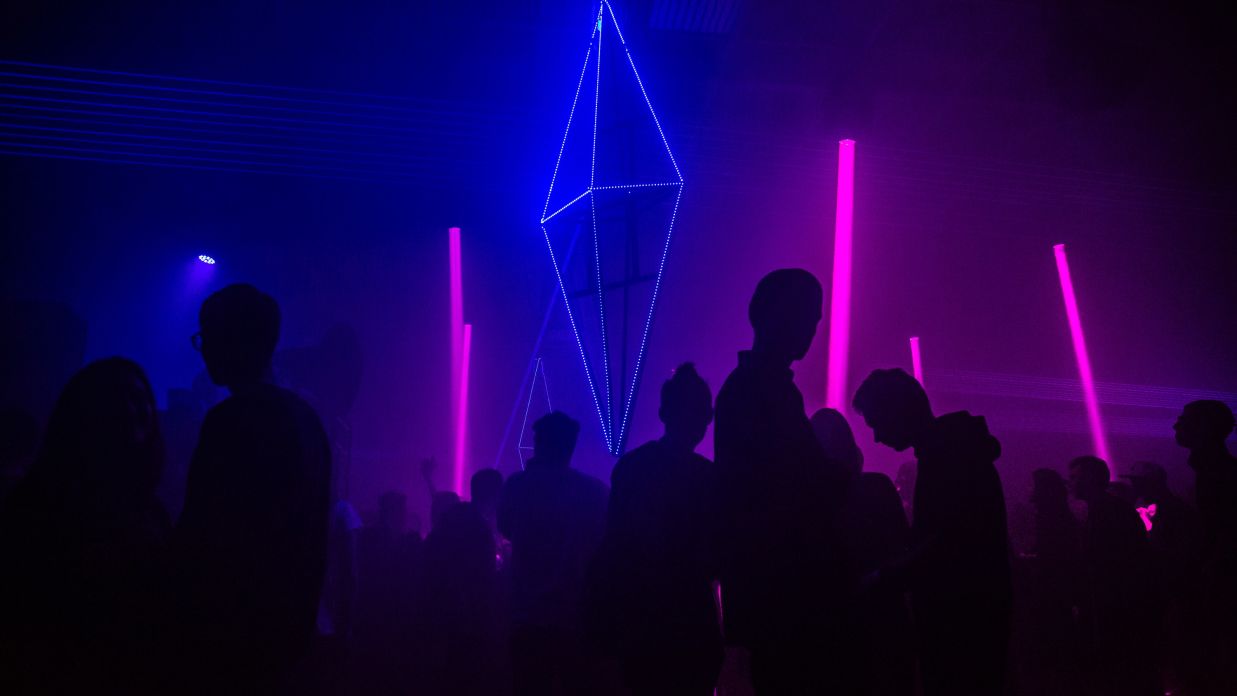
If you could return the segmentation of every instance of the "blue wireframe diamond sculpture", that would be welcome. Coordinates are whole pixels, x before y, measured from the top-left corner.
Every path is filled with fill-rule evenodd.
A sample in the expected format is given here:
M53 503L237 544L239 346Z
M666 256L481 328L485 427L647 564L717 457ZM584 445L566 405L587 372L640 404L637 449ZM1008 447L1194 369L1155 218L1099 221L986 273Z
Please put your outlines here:
M540 222L609 453L619 456L624 450L632 411L637 398L642 366L684 181L608 0L600 2ZM575 252L560 256L566 248Z

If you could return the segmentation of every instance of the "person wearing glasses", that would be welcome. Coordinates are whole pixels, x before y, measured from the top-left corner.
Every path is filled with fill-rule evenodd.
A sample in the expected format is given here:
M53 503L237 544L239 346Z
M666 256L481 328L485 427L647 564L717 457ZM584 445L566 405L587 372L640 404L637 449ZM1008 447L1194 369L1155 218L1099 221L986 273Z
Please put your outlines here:
M330 445L318 415L303 399L273 383L271 361L280 335L280 310L275 300L251 285L228 285L205 300L199 314L200 331L192 337L193 346L200 351L212 381L230 391L230 396L207 412L189 470L185 506L174 535L181 645L177 645L177 688L183 692L221 693L225 691L274 692L287 670L305 653L314 630L325 565L330 495Z

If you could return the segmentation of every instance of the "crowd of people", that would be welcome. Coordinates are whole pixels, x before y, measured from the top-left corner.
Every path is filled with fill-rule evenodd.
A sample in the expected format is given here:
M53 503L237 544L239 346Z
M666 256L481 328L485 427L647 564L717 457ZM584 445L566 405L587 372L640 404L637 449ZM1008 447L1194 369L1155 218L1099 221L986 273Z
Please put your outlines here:
M786 268L761 279L748 308L754 339L716 395L690 362L661 385L659 412L665 435L627 452L614 466L609 485L571 467L580 424L564 412L551 412L534 423L534 455L511 477L487 468L473 475L469 500L435 490L427 536L410 526L407 499L394 490L381 496L377 518L366 526L340 491L329 435L310 404L273 381L271 364L281 329L276 300L249 285L229 285L204 301L194 342L213 381L231 394L205 414L189 466L182 510L174 523L157 494L167 452L151 387L141 367L122 357L91 362L67 383L41 434L27 414L4 413L0 521L0 683L5 693L307 694L775 694L926 696L1235 694L1237 686L1237 461L1227 449L1234 413L1219 400L1187 403L1174 429L1196 476L1193 504L1172 493L1163 468L1142 461L1120 486L1105 461L1091 455L1033 472L1028 539L1012 545L998 461L1002 448L982 417L963 412L936 414L920 384L899 368L873 371L853 395L853 407L878 443L915 457L896 480L866 471L849 422L835 409L808 414L790 368L807 353L822 317L822 287L809 272ZM695 452L713 425L715 463Z

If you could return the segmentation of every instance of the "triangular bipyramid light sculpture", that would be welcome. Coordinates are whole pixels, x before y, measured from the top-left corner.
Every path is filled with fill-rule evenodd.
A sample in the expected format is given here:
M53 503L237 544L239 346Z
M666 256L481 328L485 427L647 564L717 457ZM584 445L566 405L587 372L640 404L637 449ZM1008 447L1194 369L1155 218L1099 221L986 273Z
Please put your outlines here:
M623 452L672 233L684 182L609 1L602 0L594 17L589 44L570 110L540 221L608 451L616 456ZM557 256L578 232L579 245L569 261Z

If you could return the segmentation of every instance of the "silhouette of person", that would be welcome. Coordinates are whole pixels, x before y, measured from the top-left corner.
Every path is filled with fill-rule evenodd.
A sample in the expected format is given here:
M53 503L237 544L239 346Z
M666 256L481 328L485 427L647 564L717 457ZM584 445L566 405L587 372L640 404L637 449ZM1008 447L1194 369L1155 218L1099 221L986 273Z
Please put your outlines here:
M666 428L663 436L624 455L613 468L605 540L590 573L590 602L605 605L589 607L591 617L605 617L592 629L621 661L625 685L635 694L712 695L724 656L712 585L717 575L716 539L717 481L713 463L695 452L713 418L712 392L691 363L682 364L662 386L659 416Z
M498 522L499 532L511 542L512 665L515 694L544 696L557 693L587 693L585 659L582 651L581 602L587 564L596 551L604 531L607 489L599 480L569 468L578 436L580 424L566 414L554 411L533 423L534 453L523 471L513 474L505 484L499 501Z
M1170 489L1166 471L1156 463L1143 461L1134 463L1129 473L1122 476L1130 481L1139 505L1138 511L1150 527L1147 534L1154 573L1164 607L1164 638L1158 642L1163 654L1168 691L1190 694L1197 693L1203 688L1204 676L1198 657L1202 649L1198 641L1206 605L1199 601L1201 590L1200 582L1203 536L1201 520L1195 509Z
M839 670L829 663L841 654L840 604L845 576L832 519L844 496L846 472L828 463L805 414L802 395L794 383L790 364L805 357L822 315L822 288L814 276L802 269L781 269L768 274L758 283L749 306L749 319L754 331L753 349L739 353L738 367L730 374L716 398L715 451L721 486L722 553L721 582L726 641L750 652L752 681L758 693L814 693L830 688Z
M895 477L894 482L903 506L907 520L913 519L913 501L917 469L917 464L913 459L899 465Z
M2 508L6 498L25 474L37 451L39 436L39 426L36 418L26 411L19 409L4 409L0 414L0 508Z
M397 491L387 491L380 496L377 522L361 531L359 542L355 666L356 692L368 694L401 694L408 684L407 664L411 649L409 632L414 623L413 605L424 548L420 535L407 530L407 497Z
M1069 463L1070 484L1074 497L1086 503L1086 519L1082 526L1082 586L1078 602L1080 623L1086 644L1084 649L1087 694L1162 694L1156 667L1154 644L1145 634L1157 635L1160 627L1153 600L1153 584L1145 528L1133 505L1109 492L1110 469L1102 459L1089 455L1076 458Z
M280 311L274 299L250 285L231 285L207 297L199 313L200 332L193 341L201 352L212 380L230 391L230 396L207 412L190 467L185 504L174 536L181 583L181 622L187 633L183 688L214 692L222 688L273 691L287 670L307 649L314 630L326 562L331 473L330 446L318 416L300 397L271 383L270 363L280 335Z
M835 409L824 408L815 412L809 421L828 461L847 472L850 477L838 518L840 538L849 582L855 586L864 577L905 554L909 543L909 529L899 494L892 481L884 474L863 471L864 457L844 416ZM860 593L849 601L844 612L846 619L847 654L845 691L854 694L891 695L913 693L915 680L914 645L911 636L911 621L903 593L899 588L879 587Z
M0 555L5 563L0 580L0 667L8 693L146 692L154 687L154 659L163 612L162 554L171 531L169 521L155 494L165 457L152 389L140 366L124 358L109 358L89 364L69 380L50 415L44 442L27 476L18 484L0 515Z
M1228 450L1226 440L1235 428L1233 411L1223 402L1211 400L1200 400L1187 404L1174 426L1177 443L1191 452L1188 461L1196 476L1196 502L1205 527L1207 550L1212 560L1233 563L1232 555L1237 552L1237 519L1233 512L1237 507L1237 459Z
M904 558L879 571L872 581L908 587L918 636L924 695L971 694L978 696L1003 693L1012 595L1005 504L1000 478L993 464L1000 454L1000 443L991 435L984 419L964 411L935 416L921 384L899 368L872 372L855 393L854 406L874 432L874 440L899 452L913 448L917 463L911 549Z
M453 491L436 491L431 494L430 527L431 532L441 519L446 512L458 505L462 502L457 494Z
M1070 507L1068 486L1062 475L1053 469L1039 468L1032 472L1031 510L1032 538L1028 556L1020 559L1019 599L1017 603L1020 647L1018 654L1020 687L1027 693L1049 695L1077 693L1079 641L1074 609L1078 592L1077 577L1081 563L1080 530L1078 521Z
M1174 426L1177 444L1189 450L1188 464L1195 471L1195 502L1203 524L1204 538L1201 599L1206 603L1206 620L1201 632L1203 670L1208 676L1204 693L1237 693L1237 594L1232 589L1237 586L1237 485L1237 459L1229 452L1226 441L1234 429L1234 415L1228 404L1213 400L1198 400L1186 405Z
M486 519L492 521L496 517L498 502L501 493L503 481L503 476L497 469L485 468L474 473L470 480L470 502L476 506L478 512Z
M425 542L425 562L420 569L414 619L419 635L415 638L421 673L416 681L419 693L486 696L503 691L502 652L498 639L499 631L494 541L487 522L474 503L457 503L444 511Z

